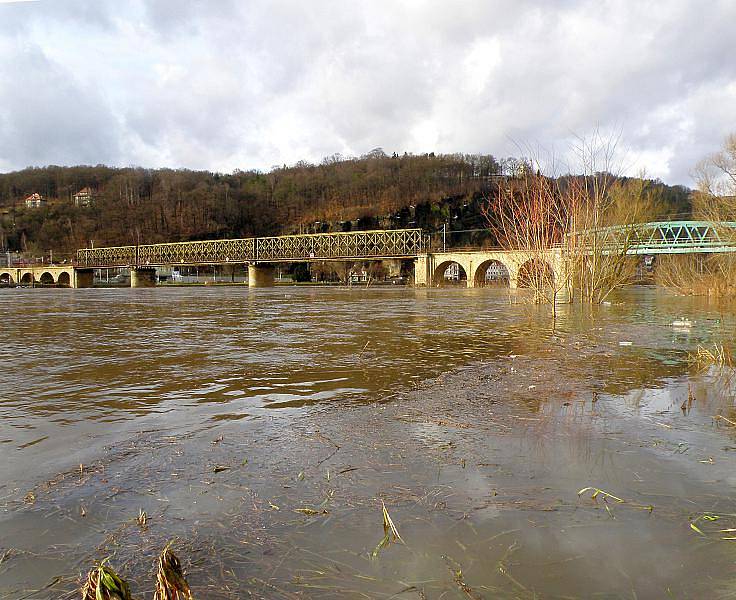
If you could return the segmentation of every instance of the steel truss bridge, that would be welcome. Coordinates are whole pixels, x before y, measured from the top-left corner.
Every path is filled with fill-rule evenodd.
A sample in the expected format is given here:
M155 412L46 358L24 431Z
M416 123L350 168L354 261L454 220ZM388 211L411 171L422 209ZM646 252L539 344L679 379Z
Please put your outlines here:
M352 232L297 235L168 243L114 247L86 248L77 251L76 261L78 267L139 267L169 265L206 265L236 263L264 263L333 260L374 260L386 258L414 258L428 249L428 237L419 229L399 229Z
M589 247L594 243L598 243L608 252L620 251L626 247L626 254L637 255L708 253L736 252L736 222L689 221L669 221L642 223L626 226L617 226L585 231L573 234L583 246Z
M336 233L332 233L168 243L114 247L88 248L77 250L76 267L139 267L169 265L207 265L237 263L267 263L330 260L373 260L393 258L415 258L430 251L429 238L419 229L399 229ZM613 252L625 245L628 255L736 252L736 222L678 221L663 221L597 229L573 234L585 245L598 243Z

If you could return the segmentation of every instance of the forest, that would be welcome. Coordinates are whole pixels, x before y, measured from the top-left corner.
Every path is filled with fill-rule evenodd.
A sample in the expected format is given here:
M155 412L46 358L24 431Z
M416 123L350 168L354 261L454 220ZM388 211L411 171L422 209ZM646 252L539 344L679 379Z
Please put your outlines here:
M122 245L175 241L380 228L419 227L432 234L446 227L451 245L490 244L483 208L506 179L515 177L524 163L512 158L497 160L492 155L458 154L387 155L379 148L357 159L335 155L315 164L303 162L262 172L255 170L220 173L179 169L114 168L102 165L65 167L57 166L35 167L0 175L0 249L40 257L53 251L55 257L71 256L77 248L89 246ZM681 213L690 211L690 190L647 180L646 184L665 212ZM87 187L93 195L88 204L75 204L74 194ZM44 199L39 207L26 207L25 198L36 193Z

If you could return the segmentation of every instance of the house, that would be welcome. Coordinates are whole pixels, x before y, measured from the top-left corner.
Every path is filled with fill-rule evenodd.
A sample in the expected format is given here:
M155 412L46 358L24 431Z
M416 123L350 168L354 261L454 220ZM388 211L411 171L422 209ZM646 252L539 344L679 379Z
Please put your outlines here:
M24 202L27 208L39 208L46 202L41 195L37 193L33 193L25 198Z
M74 200L74 204L77 206L87 206L91 205L94 199L94 193L92 189L88 187L84 187L73 196Z
M364 268L359 271L351 270L349 274L349 281L351 284L368 283L368 274Z

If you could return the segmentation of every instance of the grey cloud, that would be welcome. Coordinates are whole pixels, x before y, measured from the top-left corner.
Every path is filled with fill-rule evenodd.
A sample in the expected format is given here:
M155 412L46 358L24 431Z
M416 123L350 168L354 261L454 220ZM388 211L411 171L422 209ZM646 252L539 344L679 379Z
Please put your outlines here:
M64 163L108 161L229 170L312 160L337 152L358 154L378 145L389 151L490 152L500 156L518 153L518 143L564 149L573 132L621 131L634 165L673 183L690 183L688 172L701 156L715 149L736 122L736 64L731 60L736 46L731 30L736 18L736 5L726 0L710 2L707 7L694 0L674 0L663 5L572 0L545 2L500 0L349 3L273 1L134 0L130 2L74 0L0 6L0 47L9 49L0 71L0 165L14 167L51 160ZM21 75L40 90L31 101L21 102L13 86Z
M114 0L101 0L97 1L81 0L65 0L61 1L45 0L38 0L34 2L20 2L4 4L0 4L0 35L3 31L21 34L32 30L34 25L38 23L53 23L75 29L81 34L89 32L90 28L113 29L115 25L114 15L116 14Z
M0 131L0 161L14 167L51 164L117 162L121 158L118 148L118 135L116 119L106 108L95 89L84 86L75 81L74 74L55 64L36 46L3 52L5 60L0 65L0 113L2 117Z

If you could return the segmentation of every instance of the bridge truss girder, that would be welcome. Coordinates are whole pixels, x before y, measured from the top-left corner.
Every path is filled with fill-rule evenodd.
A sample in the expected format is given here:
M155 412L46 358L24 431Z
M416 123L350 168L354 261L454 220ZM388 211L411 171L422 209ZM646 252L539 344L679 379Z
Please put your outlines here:
M214 240L115 247L87 248L77 251L77 265L92 267L124 267L168 265L195 265L270 262L288 262L330 260L375 260L385 258L412 258L425 251L428 244L420 229L401 229L336 233L314 234L256 238Z
M575 233L577 243L590 249L595 244L606 253L620 252L625 248L628 255L661 254L715 253L736 251L736 222L727 222L715 223L704 221L665 221L603 228Z

